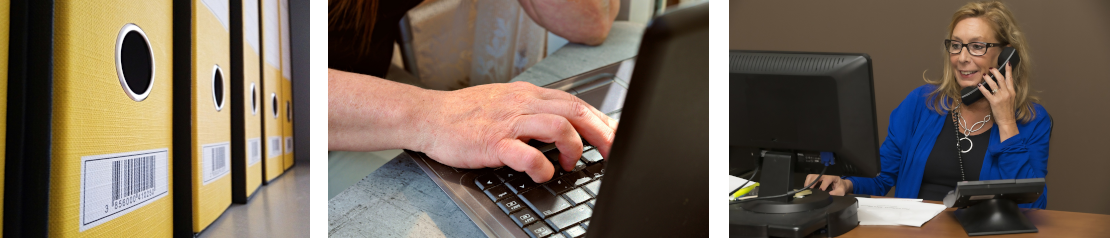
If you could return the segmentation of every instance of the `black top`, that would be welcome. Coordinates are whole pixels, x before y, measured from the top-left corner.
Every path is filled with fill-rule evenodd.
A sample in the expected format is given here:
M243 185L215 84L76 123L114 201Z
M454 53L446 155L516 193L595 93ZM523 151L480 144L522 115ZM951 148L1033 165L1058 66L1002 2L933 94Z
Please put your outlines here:
M959 151L955 147L957 136L952 119L953 114L949 113L945 120L944 125L937 138L932 151L927 160L918 197L927 200L942 201L949 191L954 190L956 183L961 180L960 167L958 155ZM973 142L973 146L965 140L960 143L961 150L965 150L971 147L971 151L962 155L963 164L965 175L967 181L978 181L987 148L990 142L990 134L989 129L982 129L989 131L968 137ZM969 125L977 121L965 121ZM964 137L961 132L960 138Z
M393 53L393 45L400 35L399 27L400 19L411 9L419 4L424 0L351 0L347 1L339 0L329 0L328 68L385 78ZM356 26L358 27L337 27L336 24L341 25ZM370 30L372 34L364 34Z

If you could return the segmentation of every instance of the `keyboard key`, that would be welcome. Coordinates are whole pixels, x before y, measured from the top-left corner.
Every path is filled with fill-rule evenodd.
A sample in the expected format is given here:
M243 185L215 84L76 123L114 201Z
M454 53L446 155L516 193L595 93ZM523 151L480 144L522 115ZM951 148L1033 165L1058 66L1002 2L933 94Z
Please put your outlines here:
M548 223L553 227L558 230L563 230L568 228L590 217L592 213L592 209L585 205L580 205L566 211L556 215L546 218Z
M581 189L583 188L578 188L564 194L563 194L571 203L575 204L579 204L585 202L593 197Z
M574 226L564 231L566 233L566 237L576 238L581 237L586 234L586 229L580 226Z
M542 222L536 222L524 228L525 232L532 238L541 238L556 232Z
M505 186L499 185L484 191L488 197L489 196L494 202L513 196L513 194L511 190Z
M563 181L568 182L573 186L580 186L585 184L591 181L593 179L585 173L581 171L577 171L568 174L561 178Z
M528 209L524 209L510 214L512 219L519 227L523 227L539 220L535 213Z
M587 166L583 171L584 172L588 175L592 176L594 179L599 178L604 175L604 163L598 163L591 165Z
M547 237L548 238L566 238L566 236L565 236L561 233L556 233L552 235Z
M522 199L529 207L538 212L542 219L550 215L557 213L572 206L572 205L560 196L556 196L545 189L532 189L520 195Z
M519 194L537 187L540 185L535 183L534 183L531 178L527 178L521 179L513 180L506 183L514 192L514 193Z
M475 179L475 183L477 184L479 188L485 190L502 183L502 181L497 178L495 174L491 173L487 173L479 176Z
M586 162L590 163L594 163L599 162L603 160L603 158L599 151L595 149L596 150L592 150L584 152L583 153L583 159L587 161Z
M496 175L502 179L502 181L510 181L519 177L521 177L528 178L528 177L525 173L516 171L508 167L502 167L502 168L495 171L494 172Z
M586 168L587 164L580 160L577 160L575 166L573 170L576 171L580 171Z
M555 172L552 178L552 180L554 180L560 178L565 175L571 173L571 171L564 171L557 161L556 161L554 162L553 163L554 169Z
M523 201L516 197L512 196L502 201L495 203L507 214L509 214L525 208Z
M572 182L568 182L561 179L557 179L559 180L554 180L545 184L546 187L550 189L553 193L557 194L561 194L573 188L574 186Z
M594 196L598 196L599 189L601 184L601 181L599 180L592 182L584 186L584 188L586 188L588 192L592 193Z

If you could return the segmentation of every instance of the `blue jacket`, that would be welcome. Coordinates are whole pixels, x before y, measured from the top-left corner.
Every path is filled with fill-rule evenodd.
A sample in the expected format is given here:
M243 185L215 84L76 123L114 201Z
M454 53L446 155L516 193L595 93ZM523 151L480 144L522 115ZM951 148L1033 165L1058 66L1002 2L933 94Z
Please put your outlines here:
M854 185L853 193L861 194L884 195L891 187L895 185L895 196L902 198L918 198L926 161L946 120L946 114L939 114L927 107L928 95L937 87L930 84L915 88L890 115L887 137L880 148L881 174L876 178L847 177ZM1041 105L1035 104L1036 117L1027 123L1018 122L1019 133L1003 142L999 142L998 126L993 126L990 130L990 143L987 149L980 174L980 180L1033 178L1042 178L1046 176L1052 122L1049 115ZM1020 204L1019 207L1045 209L1047 202L1047 186L1042 195L1036 202L1029 204Z

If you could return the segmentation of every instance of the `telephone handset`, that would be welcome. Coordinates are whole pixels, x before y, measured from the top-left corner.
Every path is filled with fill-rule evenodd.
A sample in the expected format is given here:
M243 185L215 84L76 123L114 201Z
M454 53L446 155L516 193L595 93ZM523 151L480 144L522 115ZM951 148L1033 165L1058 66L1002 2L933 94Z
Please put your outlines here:
M1011 70L1015 71L1017 66L1020 61L1020 58L1015 49L1011 47L1004 47L998 57L998 69L1004 78L1006 72L1004 67L1008 64L1011 65ZM961 102L965 105L969 105L983 98L982 93L978 90L977 85L975 86L966 87L961 90ZM992 90L987 82L984 81L979 84L984 86L987 91L991 91ZM989 72L986 72L997 85L998 82L993 74Z

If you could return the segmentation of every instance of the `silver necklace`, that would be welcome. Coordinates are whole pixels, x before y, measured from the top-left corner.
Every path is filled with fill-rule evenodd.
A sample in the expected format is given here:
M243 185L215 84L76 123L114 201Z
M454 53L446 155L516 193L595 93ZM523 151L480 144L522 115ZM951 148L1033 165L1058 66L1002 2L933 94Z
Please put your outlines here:
M973 146L973 141L969 138L970 134L978 131L982 129L985 125L985 124L991 120L991 115L989 114L985 116L983 120L975 123L970 127L967 126L961 112L960 111L958 106L955 113L957 117L959 122L963 127L963 137L957 140L957 147L961 149L961 153L966 153L972 150ZM966 150L962 150L958 145L964 140L968 141L970 147Z

